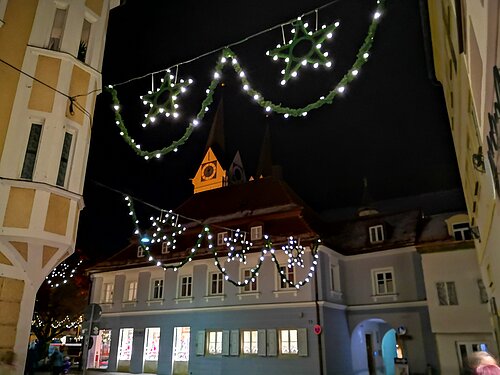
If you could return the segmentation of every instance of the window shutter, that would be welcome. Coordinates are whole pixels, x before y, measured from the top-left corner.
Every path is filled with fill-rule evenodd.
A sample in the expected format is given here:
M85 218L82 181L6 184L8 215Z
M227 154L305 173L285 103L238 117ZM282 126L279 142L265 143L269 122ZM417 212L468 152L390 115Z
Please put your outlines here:
M298 355L301 356L308 356L307 336L307 329L303 328L297 330L298 336Z
M222 333L222 355L227 356L229 355L230 341L230 335L229 337L230 331L228 330L223 330Z
M196 351L196 355L201 356L203 356L205 353L205 330L201 330L197 332Z
M266 331L265 329L261 329L259 330L258 331L258 355L261 356L266 356Z
M267 332L267 355L270 356L277 356L277 333L276 329L268 329Z
M230 351L229 355L234 356L238 356L239 354L240 345L239 336L239 330L231 330L230 333Z

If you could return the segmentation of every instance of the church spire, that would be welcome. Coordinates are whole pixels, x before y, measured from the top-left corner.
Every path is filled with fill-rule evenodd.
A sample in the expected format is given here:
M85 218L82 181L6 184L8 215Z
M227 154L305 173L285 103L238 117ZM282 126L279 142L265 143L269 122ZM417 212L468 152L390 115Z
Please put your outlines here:
M371 206L373 202L373 200L369 192L368 185L368 181L366 177L364 177L363 180L363 190L361 206L358 210L358 216L366 216L378 214L379 212L378 210Z

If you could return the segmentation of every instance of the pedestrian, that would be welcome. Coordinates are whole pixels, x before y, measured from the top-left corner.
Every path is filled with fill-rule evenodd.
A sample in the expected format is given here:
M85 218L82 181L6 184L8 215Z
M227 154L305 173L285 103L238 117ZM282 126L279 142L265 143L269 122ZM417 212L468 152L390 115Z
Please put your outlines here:
M12 351L6 351L0 359L0 375L16 375L15 358L15 353Z
M63 356L58 347L55 347L53 352L50 357L50 362L52 366L52 374L55 375L59 375L62 373L64 364L63 357Z
M486 364L488 365L482 365L478 366L475 370L475 374L478 375L500 375L500 367L496 365L490 364Z
M26 364L25 369L25 374L28 375L34 375L35 369L37 365L38 361L38 351L37 342L36 340L32 342L31 342L28 348Z
M481 367L488 366L498 366L496 359L489 353L485 351L480 351L472 353L468 358L467 361L468 368L466 370L466 374L477 374L477 370ZM479 371L489 371L493 369L489 368L483 368ZM489 372L484 372L484 374L490 374ZM491 374L494 374L492 371Z

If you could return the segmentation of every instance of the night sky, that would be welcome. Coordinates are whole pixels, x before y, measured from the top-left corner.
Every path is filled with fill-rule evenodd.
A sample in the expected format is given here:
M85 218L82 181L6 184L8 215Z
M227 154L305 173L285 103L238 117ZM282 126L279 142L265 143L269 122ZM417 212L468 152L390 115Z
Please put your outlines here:
M335 98L332 104L310 112L306 117L285 119L280 115L267 115L243 93L239 79L231 69L225 68L223 74L224 87L217 89L215 100L203 122L179 151L148 162L135 154L119 135L108 94L101 94L97 100L84 194L85 207L81 214L77 247L96 257L115 252L127 244L134 230L121 194L102 187L103 184L165 209L174 209L193 193L191 181L201 163L209 129L219 100L223 96L226 149L230 159L239 150L248 176L254 174L266 125L270 128L274 164L281 165L284 180L317 212L361 204L364 176L368 179L370 194L375 201L457 188L460 183L441 87L433 81L426 62L419 4L418 0L400 1L388 0L368 61L343 95ZM179 64L215 49L226 46L322 6L326 1L275 0L244 2L215 0L208 2L189 0L178 2L136 1L128 0L125 5L113 10L110 15L103 69L103 85L113 84ZM351 66L368 30L376 3L370 0L340 0L318 11L319 25L341 22L331 41L324 43L324 48L333 58L334 68L305 69L284 87L280 85L283 61L274 62L264 53L283 41L280 27L232 47L253 86L274 102L294 107L305 105L330 91ZM198 112L213 73L218 52L178 67L179 78L191 78L195 81L179 100L181 117L143 130L141 124L145 108L139 98L151 88L151 76L117 87L127 128L144 149L161 148L182 135L188 120ZM314 27L316 16L312 14L304 18ZM138 204L137 210L149 215L146 208ZM289 40L291 27L285 25L285 34ZM154 76L157 83L162 73Z

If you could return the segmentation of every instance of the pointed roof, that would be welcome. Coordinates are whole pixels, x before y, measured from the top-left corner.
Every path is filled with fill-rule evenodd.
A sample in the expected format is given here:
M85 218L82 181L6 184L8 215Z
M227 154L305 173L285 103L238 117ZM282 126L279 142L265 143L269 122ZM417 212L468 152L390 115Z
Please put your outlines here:
M373 200L369 192L368 185L368 181L366 177L364 177L363 180L363 192L361 205L359 209L358 210L358 216L365 216L369 215L378 214L378 210L373 207L372 208Z
M209 134L205 148L204 153L205 155L210 147L219 161L225 167L226 160L225 159L225 143L224 120L224 115L223 98L221 98L216 111Z

